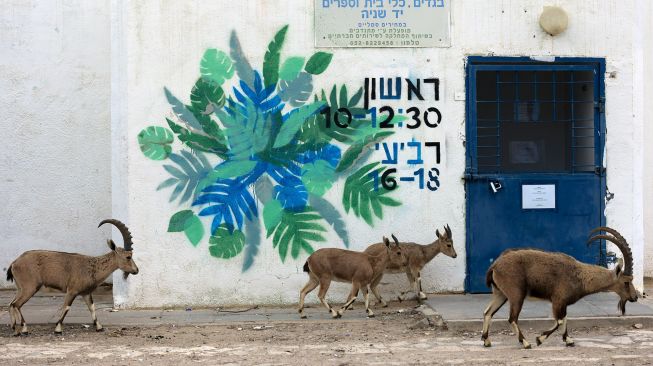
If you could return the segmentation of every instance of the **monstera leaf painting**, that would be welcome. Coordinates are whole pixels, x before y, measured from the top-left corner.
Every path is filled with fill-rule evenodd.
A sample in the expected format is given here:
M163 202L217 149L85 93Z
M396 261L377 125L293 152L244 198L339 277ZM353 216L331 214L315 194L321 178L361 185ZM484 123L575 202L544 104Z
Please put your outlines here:
M327 128L327 113L346 107L354 115L365 115L360 105L362 88L350 96L346 86L333 86L329 92L313 90L313 77L325 74L332 60L332 54L318 51L312 55L283 57L281 52L288 30L286 25L270 40L261 70L252 67L242 50L235 32L231 33L230 50L208 49L199 61L199 76L186 100L175 95L177 91L163 88L163 95L170 104L172 118L165 118L167 127L148 126L139 133L138 140L142 151L147 158L163 162L162 167L171 177L158 184L157 190L170 190L170 200L184 207L170 217L168 232L183 232L194 247L208 237L208 254L216 258L227 259L243 256L243 272L253 266L262 240L261 227L283 263L288 257L297 258L303 253L312 253L317 245L326 241L325 234L330 227L348 248L349 242L346 221L339 210L324 197L338 179L345 179L342 206L344 213L351 212L370 226L383 217L383 209L401 204L382 189L374 189L370 174L379 171L378 163L367 163L369 145L393 134L372 128L369 120L354 118L347 129ZM182 147L178 153L172 150L178 145ZM174 144L175 135L180 144Z

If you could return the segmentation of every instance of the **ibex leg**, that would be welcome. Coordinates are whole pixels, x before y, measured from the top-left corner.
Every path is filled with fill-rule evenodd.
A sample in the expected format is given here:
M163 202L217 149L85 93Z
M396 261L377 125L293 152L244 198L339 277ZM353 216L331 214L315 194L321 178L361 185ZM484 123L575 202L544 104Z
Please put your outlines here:
M91 313L92 319L97 331L102 331L103 329L102 325L99 323L97 319L95 306L93 301L92 294L87 294L89 295L83 295L83 298L86 303L88 308Z
M417 282L416 280L417 285L416 289L418 298L418 300L424 300L428 298L422 290L421 277L421 272L417 272Z
M522 298L514 298L510 300L510 311L509 322L512 326L515 332L518 336L519 341L525 349L530 349L531 347L530 343L526 341L526 340L518 325L518 317L522 307L524 299Z
M483 329L481 338L484 342L484 347L490 347L491 343L489 339L489 330L492 318L497 311L504 305L507 300L506 296L499 290L495 287L493 287L492 297L490 302L486 308L484 312Z
M371 318L375 316L371 309L369 307L369 292L367 286L364 286L362 290L363 292L365 303L366 312L369 318L370 317Z
M316 288L319 283L319 281L311 276L309 276L309 280L308 282L303 288L300 292L299 308L298 311L300 315L301 318L306 318L306 316L303 311L304 307L305 296L309 293Z
M21 326L21 330L19 331L17 326L14 323L14 334L15 336L28 334L28 330L25 319L22 314L21 307L38 291L39 287L30 289L26 288L19 288L16 295L14 299L10 305L10 314L13 307L14 317L14 322L19 321Z
M406 299L406 294L413 292L415 293L418 298L419 296L419 291L418 291L416 279L412 272L411 272L410 268L406 268L406 274L408 279L410 288L406 291L400 293L399 298L398 296L399 301L402 301Z
M330 285L331 279L329 278L322 278L319 280L320 284L320 288L318 293L318 297L324 306L328 309L332 316L332 317L336 318L339 317L338 313L326 302L325 298L326 292L327 292Z
M350 305L355 301L359 291L360 287L361 287L359 283L354 282L353 284L352 282L352 289L349 296L348 297L348 301L337 311L338 317L342 316L349 305Z
M543 332L540 336L536 337L536 343L538 346L542 344L542 342L548 338L552 333L556 331L563 321L560 319L556 319L555 322L554 326L550 329L546 331Z
M383 307L387 307L388 305L386 301L382 298L378 291L378 286L383 276L379 276L375 279L374 279L370 285L370 288L372 292L378 301L380 302Z
M567 347L568 346L573 346L575 345L574 341L568 334L567 317L565 316L562 320L563 342L564 341Z
M62 323L65 317L70 309L71 305L74 300L76 296L76 295L69 292L67 292L64 299L64 303L62 309L61 315L56 325L55 329L55 333L60 334L62 333Z

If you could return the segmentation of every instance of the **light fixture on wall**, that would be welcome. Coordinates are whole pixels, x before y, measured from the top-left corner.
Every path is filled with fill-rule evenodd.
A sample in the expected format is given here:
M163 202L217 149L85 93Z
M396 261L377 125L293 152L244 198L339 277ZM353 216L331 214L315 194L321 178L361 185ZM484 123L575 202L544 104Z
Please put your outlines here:
M560 34L566 30L568 26L568 18L567 14L564 9L557 6L545 6L539 19L539 23L542 29L547 33L553 36Z

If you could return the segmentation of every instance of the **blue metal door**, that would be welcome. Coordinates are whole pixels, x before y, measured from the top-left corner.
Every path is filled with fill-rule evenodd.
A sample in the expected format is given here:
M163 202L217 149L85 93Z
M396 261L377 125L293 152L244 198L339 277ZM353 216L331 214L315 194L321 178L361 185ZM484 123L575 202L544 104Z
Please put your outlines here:
M488 266L507 248L529 247L564 252L584 262L598 263L602 249L598 246L588 247L585 242L589 231L604 223L605 170L602 163L604 140L604 61L600 59L557 58L554 62L540 62L524 58L469 57L467 67L467 159L465 176L467 211L467 292L489 292L484 281Z

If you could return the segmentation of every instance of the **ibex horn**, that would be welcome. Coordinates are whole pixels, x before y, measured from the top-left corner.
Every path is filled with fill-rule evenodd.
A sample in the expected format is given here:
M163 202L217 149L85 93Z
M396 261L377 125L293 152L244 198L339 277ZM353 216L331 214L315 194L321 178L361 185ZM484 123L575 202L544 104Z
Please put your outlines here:
M391 235L395 242L397 246L399 246L399 242L397 238L396 238L394 234L391 234Z
M624 275L628 276L632 276L633 266L633 259L631 250L628 244L624 238L615 230L610 228L604 227L600 227L590 232L592 233L600 231L604 231L609 232L614 234L614 236L608 235L603 234L594 236L589 238L587 242L588 244L593 241L601 239L607 240L615 244L619 248L622 253L624 260Z
M133 242L132 241L132 236L127 226L120 221L115 219L106 219L102 220L98 226L99 227L106 223L109 223L117 227L122 235L123 239L123 246L126 251L131 251Z

